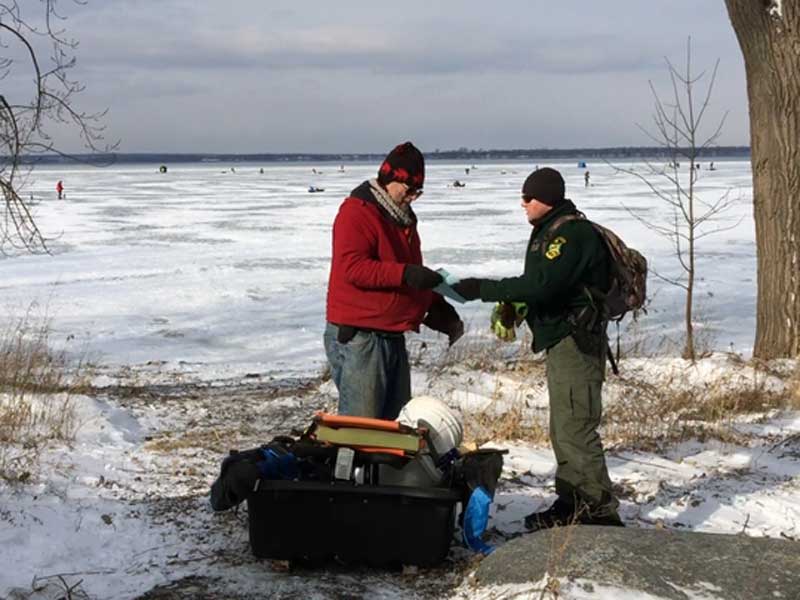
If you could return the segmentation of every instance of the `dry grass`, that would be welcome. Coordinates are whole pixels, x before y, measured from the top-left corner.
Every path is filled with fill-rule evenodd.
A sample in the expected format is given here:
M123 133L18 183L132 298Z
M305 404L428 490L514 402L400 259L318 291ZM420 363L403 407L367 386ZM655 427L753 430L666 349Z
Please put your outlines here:
M40 449L50 440L68 441L73 439L78 426L74 408L74 396L87 387L89 372L83 363L71 364L63 352L53 352L49 338L50 330L47 321L36 322L32 317L27 316L6 326L0 333L0 478L11 480L26 480L37 463Z
M724 381L701 387L685 388L676 375L676 379L661 382L657 385L632 379L624 381L625 391L621 399L606 409L603 422L603 436L605 443L618 449L626 448L651 450L689 439L717 439L724 442L744 443L747 437L736 430L735 424L741 417L749 415L762 416L775 410L800 408L800 397L797 386L792 380L780 391L767 390L764 376L756 376L747 387L731 387Z
M490 401L482 410L467 412L463 415L464 429L464 445L479 447L490 441L509 440L523 440L528 443L544 444L549 441L548 427L538 414L530 412L527 408L524 389L510 395L505 390L502 379L497 377ZM524 380L530 379L532 374L538 377L544 377L544 364L540 361L525 360L516 363L508 367L504 372Z
M531 350L532 336L527 326L517 329L517 340L511 343L502 341L491 335L485 336L473 333L483 329L484 323L477 327L471 321L467 328L472 333L468 333L444 352L434 352L435 345L424 340L414 346L410 359L412 366L425 367L433 377L454 367L461 367L490 373L507 370L509 366L534 362L534 355ZM485 325L488 332L488 319Z
M800 362L793 373L756 361L744 361L732 354L729 359L735 363L730 378L720 378L711 383L688 386L681 371L669 378L655 382L635 377L612 377L609 383L620 389L614 391L615 401L606 403L601 431L605 445L618 449L658 450L672 444L691 439L714 439L731 443L747 443L747 436L739 431L735 425L743 420L760 420L779 410L800 410ZM528 409L522 390L513 397L503 389L499 377L490 403L484 410L464 413L465 441L478 445L494 440L521 440L538 446L549 443L547 411ZM545 378L543 361L530 355L511 362L495 361L494 372L525 381ZM732 380L744 371L753 371L748 383ZM784 382L782 387L774 385L776 378Z
M508 440L523 440L529 443L540 445L545 444L549 441L549 436L547 426L535 419L526 419L520 406L516 405L505 411L497 411L490 408L483 411L464 414L464 445L468 447L479 447L491 441Z
M539 600L544 600L548 598L557 599L560 594L560 567L564 563L566 554L579 523L579 516L575 515L571 522L567 525L551 529L550 548L548 552L547 567L547 581L540 594Z
M244 439L256 437L259 431L254 427L246 425L238 428L198 429L181 432L163 432L158 437L145 442L145 450L163 453L170 453L186 449L196 449L200 448L220 453L225 453L232 448L241 447Z

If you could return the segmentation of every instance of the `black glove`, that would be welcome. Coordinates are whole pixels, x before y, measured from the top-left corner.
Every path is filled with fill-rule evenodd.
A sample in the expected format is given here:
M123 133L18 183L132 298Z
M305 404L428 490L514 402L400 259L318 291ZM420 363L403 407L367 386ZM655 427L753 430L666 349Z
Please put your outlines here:
M424 290L433 288L439 285L443 280L442 275L422 265L406 264L403 274L403 282L407 285L414 288Z
M430 308L423 322L428 327L436 331L446 334L448 337L450 347L464 334L464 325L454 307L443 299L440 301L434 301Z
M480 298L480 288L483 280L475 278L469 278L461 280L452 286L453 289L466 300L474 300Z
M451 346L463 336L465 329L463 321L459 319L453 323L447 332L448 338L448 346Z

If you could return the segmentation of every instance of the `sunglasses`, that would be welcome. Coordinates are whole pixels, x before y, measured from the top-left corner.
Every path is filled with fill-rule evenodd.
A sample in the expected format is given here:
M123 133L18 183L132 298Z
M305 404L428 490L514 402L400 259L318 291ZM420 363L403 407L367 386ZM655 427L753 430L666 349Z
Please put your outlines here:
M417 188L409 186L406 187L405 195L409 197L416 197L414 198L421 196L424 192L425 191L421 188Z

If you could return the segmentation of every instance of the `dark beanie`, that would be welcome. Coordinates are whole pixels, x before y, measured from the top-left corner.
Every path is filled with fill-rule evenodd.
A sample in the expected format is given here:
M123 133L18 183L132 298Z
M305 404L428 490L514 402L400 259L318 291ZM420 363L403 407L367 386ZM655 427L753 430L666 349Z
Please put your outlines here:
M406 142L395 147L385 158L378 171L378 182L383 185L393 181L404 183L413 188L421 188L424 182L425 174L424 158L421 152L410 142Z
M565 183L560 173L556 170L551 168L545 167L532 172L525 181L522 188L522 195L527 198L533 198L547 205L553 206L563 201L565 192Z

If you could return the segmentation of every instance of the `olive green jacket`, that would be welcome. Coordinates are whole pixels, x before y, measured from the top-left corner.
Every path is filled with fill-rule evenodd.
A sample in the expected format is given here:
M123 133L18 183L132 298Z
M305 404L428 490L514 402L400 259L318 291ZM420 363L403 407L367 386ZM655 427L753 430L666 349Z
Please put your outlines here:
M484 301L526 302L529 308L526 320L534 335L533 350L538 352L554 345L572 332L572 326L567 320L568 315L576 312L591 302L585 288L593 288L606 292L610 286L610 260L603 241L590 222L583 220L568 220L547 236L552 241L543 249L545 235L550 224L563 215L577 212L574 204L568 199L555 207L539 222L534 226L527 248L523 275L497 280L482 280L479 297Z

